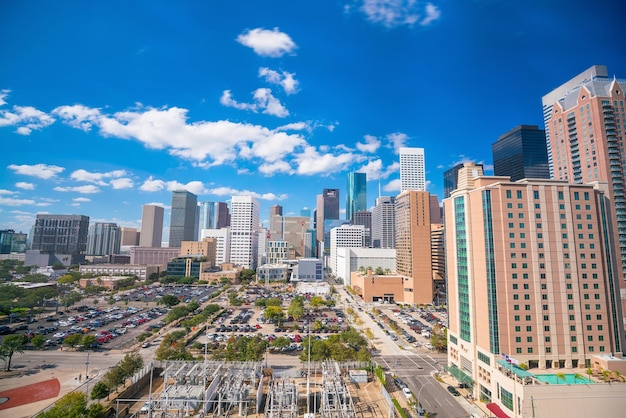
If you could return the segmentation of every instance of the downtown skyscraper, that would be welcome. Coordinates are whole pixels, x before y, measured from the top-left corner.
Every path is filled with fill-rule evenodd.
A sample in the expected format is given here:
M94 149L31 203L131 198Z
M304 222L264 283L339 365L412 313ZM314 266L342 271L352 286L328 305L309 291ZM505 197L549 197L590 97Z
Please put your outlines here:
M172 191L172 201L170 225L169 247L180 247L182 241L192 241L196 240L195 233L197 229L196 224L197 200L197 196L194 194L185 190Z
M231 202L230 250L230 262L236 265L241 266L247 269L256 269L257 265L258 248L259 242L258 236L260 227L259 223L260 215L260 206L258 200L251 196L233 196Z
M529 125L520 125L499 137L498 141L492 144L492 149L494 165L494 176L509 176L512 182L525 178L540 179L546 179L550 178L546 143L545 130L540 130L537 126Z
M400 180L401 186L400 193L410 190L424 191L426 190L425 169L424 148L413 148L403 147L399 149L400 159Z
M626 151L623 146L626 139L626 115L624 93L625 80L609 77L606 66L595 65L553 90L542 98L550 172L552 177L574 183L607 182L615 215L613 228L618 250L620 286L624 295L622 305L626 309L626 217L625 169Z
M104 223L98 222L89 226L88 233L88 237L86 255L95 256L114 255L120 253L121 235L121 229L116 223Z
M142 211L142 219L141 230L139 236L139 246L142 247L156 248L161 247L163 229L164 209L163 207L155 205L144 205Z
M352 220L354 212L363 211L367 210L367 182L366 173L351 172L346 175L346 220Z

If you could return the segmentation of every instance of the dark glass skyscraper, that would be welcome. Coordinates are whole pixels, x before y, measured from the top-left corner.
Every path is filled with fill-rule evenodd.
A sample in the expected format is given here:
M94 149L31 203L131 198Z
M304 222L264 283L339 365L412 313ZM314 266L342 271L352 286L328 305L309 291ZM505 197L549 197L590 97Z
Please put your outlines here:
M366 188L366 173L349 172L347 175L346 211L346 219L352 220L353 214L358 211L363 211L367 210Z
M492 149L494 165L494 175L499 176L510 176L512 181L516 181L524 178L545 179L549 179L550 177L545 131L538 128L538 126L524 125L520 125L500 137L497 142L492 144Z
M180 247L182 241L192 241L196 240L195 234L196 226L196 219L197 197L196 195L185 190L172 191L172 202L170 224L170 228L169 247Z

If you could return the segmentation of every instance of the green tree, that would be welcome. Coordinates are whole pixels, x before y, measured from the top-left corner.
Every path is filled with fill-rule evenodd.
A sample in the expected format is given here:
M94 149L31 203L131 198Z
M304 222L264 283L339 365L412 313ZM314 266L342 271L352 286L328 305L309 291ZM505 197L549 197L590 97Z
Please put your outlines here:
M276 348L281 349L290 345L290 341L287 337L281 336L276 338L270 342L270 346Z
M97 403L90 405L87 409L86 414L86 418L104 418L107 416L106 413L106 409L103 405L99 403Z
M439 324L438 324L433 327L431 334L431 344L438 352L443 352L447 350L447 329Z
M279 306L267 306L265 310L265 314L264 315L266 319L271 319L277 322L277 323L281 323L284 320L285 316L284 311L283 313L283 308Z
M25 347L29 339L24 335L10 335L5 338L0 346L0 356L5 362L5 371L10 371L11 363L14 354L18 353L22 354Z
M172 307L177 305L181 302L180 301L176 296L170 294L166 294L168 295L165 295L161 298L160 303L165 305L169 307Z
M42 335L38 334L33 337L30 342L35 348L40 349L43 345L44 344L46 339Z
M289 316L293 317L295 321L298 321L304 314L304 304L302 300L298 298L294 298L291 303L289 307L287 312Z
M93 388L91 392L91 399L94 400L99 400L104 398L108 396L110 392L110 391L107 385L103 382L98 382Z
M87 395L81 392L70 392L62 397L59 401L56 402L52 408L36 416L38 418L82 418L86 416L87 412Z
M314 308L315 309L319 308L321 306L325 306L325 303L322 297L320 296L312 296L310 300L310 306Z
M255 280L256 278L256 274L255 270L249 269L243 269L240 274L240 280L243 281L250 282Z
M72 335L65 337L63 341L63 345L65 345L69 347L73 347L80 344L80 341L82 337L82 334L72 334Z

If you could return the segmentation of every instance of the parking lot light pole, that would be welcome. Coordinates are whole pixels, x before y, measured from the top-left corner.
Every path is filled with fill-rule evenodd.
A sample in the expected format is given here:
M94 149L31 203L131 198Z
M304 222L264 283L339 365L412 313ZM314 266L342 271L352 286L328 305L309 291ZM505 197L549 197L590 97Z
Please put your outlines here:
M87 352L86 369L85 377L87 381L89 378L89 356L90 354L91 353Z

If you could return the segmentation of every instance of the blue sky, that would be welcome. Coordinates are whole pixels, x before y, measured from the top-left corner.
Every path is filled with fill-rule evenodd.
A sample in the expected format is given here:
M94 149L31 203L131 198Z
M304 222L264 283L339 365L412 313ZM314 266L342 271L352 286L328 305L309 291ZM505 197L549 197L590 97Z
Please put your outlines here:
M281 204L286 214L298 214L303 207L313 208L322 188L339 188L344 208L346 172L359 170L368 174L368 206L372 206L380 188L385 196L399 193L398 150L399 146L424 147L429 192L443 196L443 171L461 161L478 161L492 167L491 145L501 134L520 124L542 125L541 96L595 63L607 65L611 75L626 79L625 29L617 17L626 15L622 1L574 2L570 1L442 0L215 1L2 1L0 11L0 227L28 232L37 213L83 214L95 221L116 222L122 226L140 227L142 204L159 203L169 209L172 189L185 188L197 194L200 201L225 201L235 194L254 194L262 204L261 219L267 220L270 205Z

